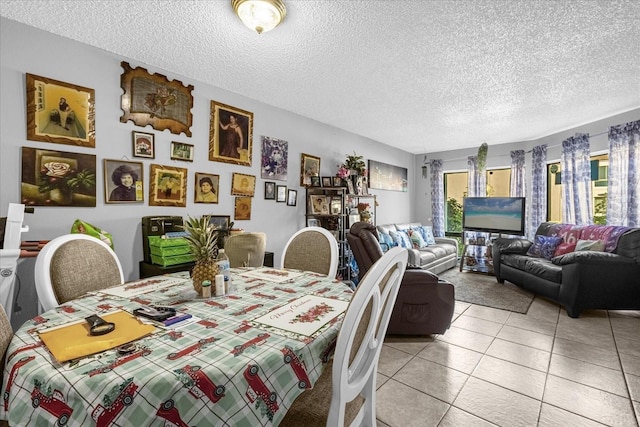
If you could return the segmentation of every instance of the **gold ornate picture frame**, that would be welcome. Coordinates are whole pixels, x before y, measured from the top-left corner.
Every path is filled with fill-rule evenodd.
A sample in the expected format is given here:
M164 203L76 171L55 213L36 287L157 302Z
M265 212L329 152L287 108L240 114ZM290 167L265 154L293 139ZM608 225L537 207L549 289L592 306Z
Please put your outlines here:
M237 173L232 173L232 180L231 195L243 196L252 197L255 195L255 191L256 177L252 175Z
M319 175L320 171L320 158L309 154L301 153L301 166L300 185L306 187L316 186L320 186L320 179Z
M194 203L206 203L219 204L219 176L220 175L196 172L195 174L194 197Z
M187 169L162 165L150 164L150 181L149 206L167 206L186 207L187 178Z
M72 145L95 148L95 90L56 80L27 73L26 78L27 139L30 140Z
M236 197L235 199L234 220L251 220L251 211L252 197Z
M166 76L159 74L150 74L145 68L139 67L133 68L126 62L122 60L121 65L124 71L121 77L121 86L125 93L121 97L121 107L124 113L120 118L120 122L125 123L130 120L139 126L151 125L154 129L160 131L167 129L174 134L184 133L188 138L192 135L191 131L192 119L193 97L191 93L194 85L185 86L179 81L175 80L169 81Z
M209 147L209 160L247 166L251 166L253 145L252 143L253 125L253 113L215 101L211 101L210 118Z

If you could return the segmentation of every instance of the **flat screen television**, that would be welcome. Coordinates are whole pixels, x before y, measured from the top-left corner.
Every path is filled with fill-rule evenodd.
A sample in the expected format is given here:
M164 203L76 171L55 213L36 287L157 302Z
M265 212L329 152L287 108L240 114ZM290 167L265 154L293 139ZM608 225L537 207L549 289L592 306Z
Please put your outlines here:
M518 235L525 235L525 197L465 197L463 200L463 229L473 231L477 231Z

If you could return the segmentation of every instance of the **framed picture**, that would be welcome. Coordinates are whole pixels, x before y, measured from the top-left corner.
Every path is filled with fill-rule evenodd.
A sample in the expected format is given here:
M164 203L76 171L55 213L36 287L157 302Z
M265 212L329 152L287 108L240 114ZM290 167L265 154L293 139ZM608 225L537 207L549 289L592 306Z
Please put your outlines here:
M105 203L139 203L144 201L143 184L143 162L136 162L117 160L104 159L104 177Z
M407 168L391 165L373 160L369 160L368 163L369 178L368 187L372 189L379 189L406 192L408 191L408 172Z
M251 207L252 197L235 197L235 203L234 220L251 220Z
M300 185L308 187L312 186L312 182L311 177L313 176L318 177L318 187L319 185L320 159L319 157L313 156L308 154L302 153L301 156L301 170Z
M347 185L348 190L348 194L356 194L355 192L355 188L351 179L347 179L345 180Z
M480 246L484 246L485 244L485 237L477 237L476 242L476 244Z
M341 177L336 176L334 177L332 177L333 186L336 187L340 187L344 186L344 182Z
M332 187L333 185L332 181L332 177L328 176L330 177L322 177L322 187Z
M95 148L95 93L92 89L26 73L27 126L27 139L30 140L72 145Z
M150 189L149 206L167 206L186 207L187 178L187 169L162 165L150 164Z
M22 147L21 202L30 206L55 206L96 207L96 155L83 154L53 150L45 150L26 147Z
M251 167L252 152L253 113L211 100L210 119L209 142L209 160L214 161L237 164Z
M275 200L276 196L276 186L275 182L271 182L267 181L264 184L264 199L269 200Z
M308 220L307 218L307 226L320 226L320 223L318 219L313 218L309 218Z
M171 144L171 159L174 160L193 161L194 153L194 145L190 144L172 141Z
M239 173L232 173L232 182L231 195L245 196L250 197L254 197L255 191L256 177L252 175L243 174Z
M287 198L286 199L287 193L287 187L283 185L277 185L276 188L276 202L286 202Z
M209 221L210 225L222 230L228 230L230 226L230 216L224 216L216 215L218 216L211 215Z
M330 209L330 213L333 215L340 215L342 212L342 198L340 197L332 197L331 200Z
M288 189L287 200L287 205L290 206L296 206L297 202L297 190Z
M219 175L195 172L195 182L194 189L195 187L194 202L197 203L208 203L217 204L219 200L218 198L219 190Z
M311 183L311 187L321 187L321 180L319 176L312 176L310 177Z
M328 200L327 196L321 195L310 195L311 211L312 214L316 214L320 215L325 214L329 214L329 209Z
M261 170L261 178L266 179L270 179L282 181L287 181L288 144L287 141L282 140L265 136L261 136L262 147Z
M349 227L353 226L355 223L360 222L361 219L359 214L350 214L349 217Z
M178 80L168 80L166 76L159 74L150 74L145 68L139 67L132 69L128 62L122 61L121 65L124 70L121 76L121 88L125 91L121 98L121 107L124 113L120 118L120 122L125 123L130 120L138 126L144 127L150 125L156 130L161 131L167 129L174 134L184 133L187 137L191 137L193 98L192 93L193 85L185 86Z
M133 153L134 157L148 158L155 159L155 149L154 134L136 131L132 131Z

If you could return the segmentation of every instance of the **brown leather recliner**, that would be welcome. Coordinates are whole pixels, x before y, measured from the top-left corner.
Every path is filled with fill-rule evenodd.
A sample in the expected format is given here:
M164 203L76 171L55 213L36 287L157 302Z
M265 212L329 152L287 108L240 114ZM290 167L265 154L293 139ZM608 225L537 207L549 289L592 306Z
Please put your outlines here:
M454 286L450 283L439 279L436 275L421 269L411 269L407 267L401 285L386 334L415 335L442 334L450 327L455 303L454 294ZM359 269L359 278L363 277L374 263L383 255L378 239L377 229L374 225L363 222L357 222L351 226L347 238Z

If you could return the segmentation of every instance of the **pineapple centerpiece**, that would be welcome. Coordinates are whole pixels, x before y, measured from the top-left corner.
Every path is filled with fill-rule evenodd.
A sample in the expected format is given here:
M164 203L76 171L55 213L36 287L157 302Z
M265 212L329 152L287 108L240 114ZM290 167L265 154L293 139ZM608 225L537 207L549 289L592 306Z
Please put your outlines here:
M189 244L191 251L195 258L195 264L192 270L192 278L193 286L197 293L202 297L202 281L209 280L213 285L215 282L215 277L219 270L216 261L218 232L216 228L209 223L210 215L204 215L199 219L189 216L183 227L189 234L186 238Z

